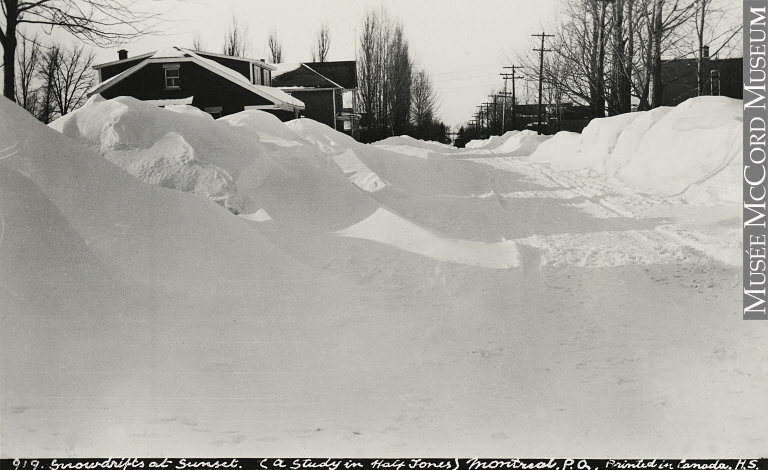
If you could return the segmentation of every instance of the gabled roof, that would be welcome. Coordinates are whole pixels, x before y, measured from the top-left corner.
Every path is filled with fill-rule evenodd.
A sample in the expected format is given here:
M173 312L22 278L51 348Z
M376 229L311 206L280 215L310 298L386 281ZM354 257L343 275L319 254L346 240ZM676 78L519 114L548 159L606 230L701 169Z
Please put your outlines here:
M279 89L260 85L251 84L249 80L239 73L210 59L205 58L190 50L176 47L156 52L147 57L143 61L99 84L89 91L89 95L100 93L127 77L151 63L184 62L193 62L234 83L274 103L277 108L289 110L298 109L304 109L304 103Z
M154 51L148 53L119 60L95 65L92 68L96 70L106 67L116 65L122 63L128 62L132 62L140 59L144 59L150 57L158 51Z
M256 64L263 68L273 71L276 70L276 67L263 61L259 60L239 57L222 54L200 51L194 51L197 55L218 57L223 58ZM92 68L96 70L122 63L135 61L139 59L143 59L154 56L159 53L167 52L169 49L161 51L155 51L115 61L94 65Z
M346 89L352 89L357 88L357 80L356 61L338 61L334 62L310 62L304 64L323 76L336 83Z
M273 86L284 88L343 88L338 84L325 77L312 69L305 64L298 64L295 68L291 69L286 65L284 71L279 72L283 72L272 76L272 80Z
M337 62L315 62L296 64L279 64L278 69L273 75L273 85L283 88L335 88L352 89L357 88L356 61L339 61Z
M202 51L195 51L197 55L206 56L210 56L223 58L257 64L261 67L272 71L276 70L276 67L261 60L240 57Z

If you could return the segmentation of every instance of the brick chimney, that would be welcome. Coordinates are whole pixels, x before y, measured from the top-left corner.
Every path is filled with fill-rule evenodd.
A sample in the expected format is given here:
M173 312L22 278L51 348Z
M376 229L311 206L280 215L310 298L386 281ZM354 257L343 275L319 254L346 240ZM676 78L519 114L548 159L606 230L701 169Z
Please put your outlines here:
M124 60L128 58L128 51L124 49L122 49L118 51L119 60Z

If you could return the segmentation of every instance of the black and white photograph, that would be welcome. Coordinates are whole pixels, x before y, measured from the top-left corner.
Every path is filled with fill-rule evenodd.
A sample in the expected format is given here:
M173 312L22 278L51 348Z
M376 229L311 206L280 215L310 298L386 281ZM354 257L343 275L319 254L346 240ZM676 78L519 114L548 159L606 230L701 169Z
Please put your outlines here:
M0 101L0 459L341 457L346 458L417 458L768 459L768 324L766 320L766 1L753 0L1 0L2 94Z

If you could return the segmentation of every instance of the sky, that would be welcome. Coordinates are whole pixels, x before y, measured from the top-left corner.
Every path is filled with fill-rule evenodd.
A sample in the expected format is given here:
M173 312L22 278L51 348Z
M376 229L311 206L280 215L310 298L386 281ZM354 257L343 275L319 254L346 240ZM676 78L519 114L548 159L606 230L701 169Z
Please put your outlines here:
M525 51L534 47L532 33L541 32L542 25L550 22L560 0L389 0L307 0L267 1L263 0L162 0L143 3L162 12L164 33L121 46L132 56L173 46L192 47L194 34L199 34L205 51L221 52L225 32L234 14L243 24L247 24L252 41L252 58L268 58L267 37L274 28L283 44L283 62L305 62L311 60L311 47L322 22L327 19L331 38L331 44L328 60L355 60L355 37L360 31L366 11L381 8L383 3L391 18L401 20L415 61L431 74L439 99L439 116L447 125L455 127L465 123L493 90L501 90L504 84L500 74L516 51ZM116 60L118 47L97 50L97 63Z

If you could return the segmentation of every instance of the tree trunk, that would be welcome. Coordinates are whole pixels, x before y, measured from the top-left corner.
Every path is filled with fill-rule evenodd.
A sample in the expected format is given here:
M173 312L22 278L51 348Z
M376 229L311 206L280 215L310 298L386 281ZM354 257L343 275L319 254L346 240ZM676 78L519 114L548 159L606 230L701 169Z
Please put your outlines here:
M590 55L590 75L589 79L590 105L592 118L603 117L599 115L599 95L600 91L598 74L599 76L599 43L601 35L599 30L600 26L598 22L597 12L593 8L593 22L592 41Z
M653 22L653 42L652 81L652 96L651 107L656 108L662 106L662 95L663 91L662 74L661 43L663 32L662 12L663 0L657 0Z
M704 36L705 18L708 1L702 0L700 3L700 12L701 16L697 25L698 52L697 73L698 97L704 95L705 81L705 60L703 52L704 44Z
M605 117L605 73L604 69L605 57L605 33L606 1L602 0L601 3L599 24L598 61L596 75L596 93L597 97L596 108L596 117Z
M626 2L628 6L627 15L627 25L628 29L627 40L627 50L624 67L624 76L625 82L623 83L624 87L620 91L620 101L625 112L631 112L632 83L633 79L633 60L635 52L634 41L635 28L634 28L633 1Z
M16 101L15 82L16 77L15 68L15 59L17 44L16 32L17 20L17 0L11 0L6 3L6 17L7 23L4 35L0 35L0 42L3 47L3 61L4 83L3 95L11 101Z

